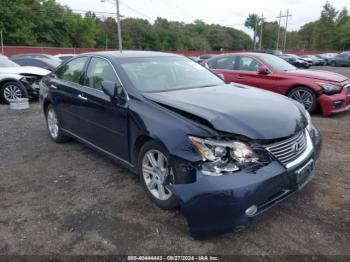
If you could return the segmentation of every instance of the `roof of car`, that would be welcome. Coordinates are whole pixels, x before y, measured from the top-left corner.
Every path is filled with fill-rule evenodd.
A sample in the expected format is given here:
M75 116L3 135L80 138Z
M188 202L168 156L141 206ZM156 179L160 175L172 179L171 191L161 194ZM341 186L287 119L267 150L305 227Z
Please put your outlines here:
M11 57L20 56L35 55L50 56L49 54L41 53L24 53L20 54L16 54Z
M90 55L103 56L109 58L136 58L155 57L176 56L180 57L182 55L176 55L178 54L160 52L150 51L131 51L127 50L122 52L116 51L108 51L94 52L84 53ZM83 55L85 54L80 54Z
M269 56L276 56L271 54L265 53L249 52L235 52L233 53L227 53L221 54L215 57L218 57L228 55L245 55L258 57Z

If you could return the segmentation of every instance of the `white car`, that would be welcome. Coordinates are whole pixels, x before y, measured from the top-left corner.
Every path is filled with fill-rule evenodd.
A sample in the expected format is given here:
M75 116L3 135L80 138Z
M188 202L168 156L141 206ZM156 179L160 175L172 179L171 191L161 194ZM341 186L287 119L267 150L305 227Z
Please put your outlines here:
M10 103L11 100L20 98L35 97L39 97L39 90L38 81L44 76L50 73L50 71L41 68L35 67L19 66L19 65L4 57L0 55L0 100L5 103Z
M75 56L75 54L58 54L56 55L55 56L55 57L60 59L61 61L62 62L63 62Z

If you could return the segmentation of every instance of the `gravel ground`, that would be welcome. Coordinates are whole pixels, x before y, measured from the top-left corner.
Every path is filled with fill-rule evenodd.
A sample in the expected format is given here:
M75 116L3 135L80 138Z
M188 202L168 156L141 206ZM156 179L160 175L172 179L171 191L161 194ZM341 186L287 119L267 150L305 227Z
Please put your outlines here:
M195 241L189 236L186 221L178 211L168 212L159 209L149 201L136 177L128 171L81 144L75 141L61 145L55 144L48 137L43 116L38 103L34 102L29 110L17 111L10 111L6 105L0 105L0 254L180 254L259 254L266 255L282 254L329 254L350 255L350 112L326 118L317 115L313 117L314 124L319 128L323 136L323 150L317 165L315 177L305 189L262 216L241 233L232 233L202 241ZM350 69L339 68L343 74L350 75Z

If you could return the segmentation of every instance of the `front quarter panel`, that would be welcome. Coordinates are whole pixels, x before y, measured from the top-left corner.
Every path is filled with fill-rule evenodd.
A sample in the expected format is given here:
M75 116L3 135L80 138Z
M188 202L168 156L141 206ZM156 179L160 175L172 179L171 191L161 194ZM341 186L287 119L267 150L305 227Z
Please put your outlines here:
M201 160L200 154L196 151L188 138L188 135L194 135L202 137L208 137L213 136L214 133L198 126L190 120L188 120L181 116L157 104L146 99L139 99L131 98L130 101L129 113L130 121L130 144L131 148L130 152L135 152L135 145L139 137L145 136L157 141L164 145L165 147L172 156L187 160L188 161L193 162ZM137 162L137 154L131 157L134 164Z

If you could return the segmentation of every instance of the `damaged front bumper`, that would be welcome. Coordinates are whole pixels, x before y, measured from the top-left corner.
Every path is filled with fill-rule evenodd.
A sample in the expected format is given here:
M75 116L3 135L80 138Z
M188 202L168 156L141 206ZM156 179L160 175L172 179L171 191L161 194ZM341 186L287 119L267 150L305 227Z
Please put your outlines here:
M167 186L177 198L181 207L182 212L186 218L190 229L191 235L195 237L203 237L220 234L243 228L257 216L269 209L298 190L298 185L296 172L309 163L317 159L321 148L321 138L317 129L314 129L311 136L314 147L313 152L297 165L287 169L277 161L273 161L267 165L254 170L246 169L241 170L241 171L214 177L205 175L198 169L194 170L195 178L193 182L180 184L178 183ZM245 211L255 205L256 212L252 215Z
M20 79L21 82L25 87L28 93L29 97L36 98L40 97L39 96L39 92L40 90L38 81L38 77L29 77L27 76Z

